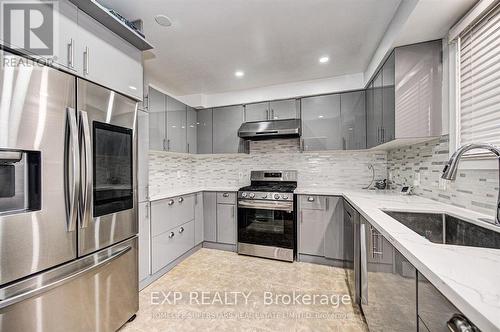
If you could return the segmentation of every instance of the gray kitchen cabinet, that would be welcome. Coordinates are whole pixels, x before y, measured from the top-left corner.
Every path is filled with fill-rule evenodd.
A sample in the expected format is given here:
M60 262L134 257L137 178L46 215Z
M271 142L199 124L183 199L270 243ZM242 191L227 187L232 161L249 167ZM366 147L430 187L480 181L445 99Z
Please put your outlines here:
M216 192L203 192L203 225L204 223L203 235L204 241L215 242L217 241L217 209Z
M270 119L276 120L285 119L293 119L299 117L299 110L298 110L300 103L295 99L289 99L285 100L281 100L271 101L269 106L270 112Z
M366 227L366 233L367 253L368 253L367 257L368 263L381 264L393 264L393 247L377 229L368 223Z
M333 94L327 95L303 98L301 99L302 139L302 146L304 151L337 150L342 150L341 115L340 94Z
M368 261L367 258L376 251L371 253L365 251L361 253L361 290L361 305L370 331L417 331L417 301L416 297L417 281L417 272L414 266L388 242L387 243L390 247L391 259L386 261ZM361 235L370 227L369 222L361 216ZM363 251L372 246L373 242L369 241L370 236L365 237L365 244L361 246ZM378 250L376 246L374 250Z
M164 267L194 247L194 220L175 227L152 238L152 273L156 273Z
M141 101L143 97L143 79L142 52L82 11L78 10L78 41L75 46L75 59L78 58L82 59L82 76L87 79L122 93L132 96Z
M149 115L146 111L139 110L137 120L137 134L138 138L137 143L137 170L138 202L143 202L148 200L149 192L149 160L148 156L149 150Z
M150 242L151 238L150 227L150 219L149 202L143 202L138 204L138 226L139 230L138 234L139 242L139 281L146 279L151 273L150 268Z
M298 111L300 103L297 99L288 99L286 100L277 100L268 102L264 102L249 104L245 105L245 122L286 119L299 118L299 111Z
M395 55L394 51L384 64L382 68L382 104L383 108L382 113L382 142L388 142L395 139Z
M166 150L166 99L164 94L157 90L152 87L148 87L148 102L149 124L149 149L152 150L162 151Z
M298 253L303 254L324 257L325 251L324 242L328 216L327 213L327 197L323 196L304 195L300 195L298 209L299 213L298 238Z
M217 242L225 244L236 244L236 231L237 227L236 212L236 204L227 204L217 203Z
M324 255L326 258L344 261L349 259L348 254L345 250L346 245L345 241L352 243L352 236L346 236L346 232L350 230L344 224L344 216L343 197L326 197L327 206L325 213L325 219L326 223L325 227L324 244Z
M238 136L238 130L243 122L244 120L244 110L242 105L235 106L231 106L215 108L213 110L213 153L233 153L244 152L244 143Z
M82 73L83 58L76 54L77 43L79 42L78 37L79 33L78 20L78 8L68 0L58 0L58 18L59 22L58 33L58 42L54 51L54 55L56 63L73 72L76 74Z
M367 148L371 148L379 144L378 139L378 123L375 118L374 110L373 95L374 95L373 82L371 82L365 91L365 96L366 118L366 132Z
M195 234L194 238L195 242L194 244L197 245L203 242L204 236L204 202L203 196L204 196L203 192L199 192L195 194L195 203L194 207L195 209L194 213L195 223Z
M197 110L197 154L211 154L213 151L213 134L212 109L211 108L207 109Z
M462 313L431 283L418 271L418 296L418 307L419 331L444 332L450 331L446 323L455 315L462 315ZM467 324L474 324L469 321L467 319Z
M166 143L167 151L176 152L187 152L187 130L186 126L187 114L187 109L186 105L175 99L169 96L166 96L166 122L167 124L166 129L167 139Z
M158 235L181 224L194 220L194 202L195 200L194 195L184 195L151 202L151 232L153 236Z
M269 102L260 102L262 103L258 103L248 104L244 106L245 118L245 122L262 121L269 120L270 118L269 107Z
M373 82L373 116L374 126L376 126L377 132L377 145L384 143L382 136L383 124L383 102L382 75L382 71L379 71L375 78Z
M198 129L197 128L198 124L197 117L197 113L195 109L191 107L187 107L187 152L189 153L196 154L197 152L197 133Z
M340 94L341 102L341 108L342 146L343 150L358 150L366 148L366 120L365 97L365 92L364 90L358 91Z

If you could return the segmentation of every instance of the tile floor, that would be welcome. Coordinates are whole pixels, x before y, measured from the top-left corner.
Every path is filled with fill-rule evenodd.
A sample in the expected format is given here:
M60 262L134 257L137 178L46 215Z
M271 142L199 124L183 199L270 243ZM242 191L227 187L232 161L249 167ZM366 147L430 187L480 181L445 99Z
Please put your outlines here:
M190 331L326 331L342 332L367 331L364 320L357 307L351 304L346 279L345 269L336 268L306 263L289 263L238 255L234 253L202 248L140 293L140 308L136 319L122 328L119 332Z

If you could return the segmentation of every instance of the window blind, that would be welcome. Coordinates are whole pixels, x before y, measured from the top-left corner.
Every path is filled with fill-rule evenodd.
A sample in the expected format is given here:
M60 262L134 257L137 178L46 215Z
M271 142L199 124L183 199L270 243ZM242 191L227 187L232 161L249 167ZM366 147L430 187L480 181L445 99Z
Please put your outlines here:
M459 65L460 75L460 101L459 124L459 139L460 145L471 143L489 143L500 146L500 7L496 7L472 28L460 37L460 61Z

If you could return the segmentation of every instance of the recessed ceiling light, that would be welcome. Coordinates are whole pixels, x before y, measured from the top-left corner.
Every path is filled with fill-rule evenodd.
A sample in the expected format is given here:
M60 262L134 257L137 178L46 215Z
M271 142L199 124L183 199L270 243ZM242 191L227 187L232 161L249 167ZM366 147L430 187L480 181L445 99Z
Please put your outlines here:
M319 57L319 62L321 63L325 63L329 62L329 58L328 56L324 56L320 58Z
M245 74L243 71L239 70L235 72L235 76L240 78L244 76Z
M170 18L165 15L160 15L162 14L154 16L155 21L161 26L166 27L168 27L172 25Z

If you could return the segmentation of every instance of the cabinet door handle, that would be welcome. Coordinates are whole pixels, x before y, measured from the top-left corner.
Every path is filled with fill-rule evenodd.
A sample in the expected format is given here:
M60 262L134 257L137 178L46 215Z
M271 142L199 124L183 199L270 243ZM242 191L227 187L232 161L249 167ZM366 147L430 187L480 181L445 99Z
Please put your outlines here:
M170 151L170 139L167 139L167 151Z
M166 151L167 150L166 147L166 139L163 139L162 142L163 150Z
M145 216L148 220L149 216L149 203L147 203L145 207L146 211Z
M236 207L233 207L232 212L232 218L236 217L235 216L235 211Z
M271 109L271 120L274 120L274 111L275 110Z
M69 44L68 42L68 67L72 69L74 68L74 41L71 37Z
M385 128L383 127L381 128L382 138L382 142L385 142Z
M270 113L268 108L266 111L266 119L269 120L270 118Z
M176 235L175 234L174 232L170 232L169 236L167 237L172 238Z
M187 143L187 153L190 153L190 145L191 144Z
M180 227L179 232L179 233L183 233L184 232L184 228L182 227Z
M89 60L89 49L86 45L84 53L84 74L87 75L89 74L89 65L90 67Z
M182 203L184 200L183 196L182 198L181 196L178 200L179 203Z
M229 193L223 193L223 197L227 198L228 196L229 198Z
M174 204L174 200L172 199L170 199L168 203L169 206L170 204L170 206Z
M314 202L315 200L316 199L312 196L310 196L306 199L310 202Z

